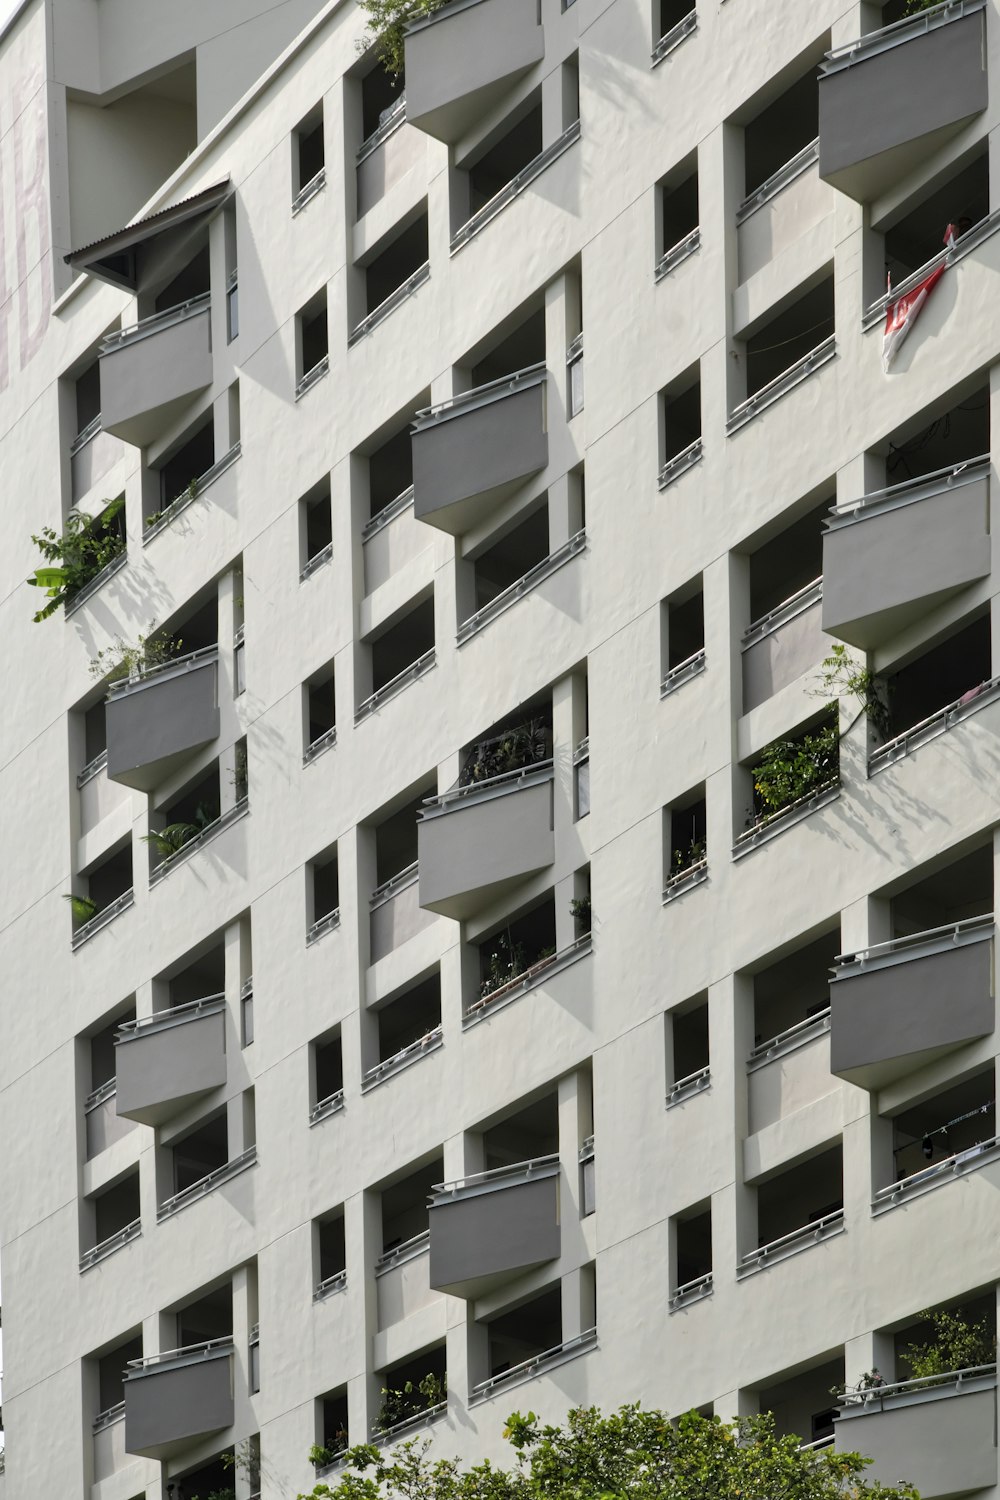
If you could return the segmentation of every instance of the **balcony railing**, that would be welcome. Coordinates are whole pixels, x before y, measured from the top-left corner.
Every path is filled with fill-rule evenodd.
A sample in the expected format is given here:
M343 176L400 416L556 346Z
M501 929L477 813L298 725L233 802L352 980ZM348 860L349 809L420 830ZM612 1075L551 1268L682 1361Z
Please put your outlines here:
M327 750L335 745L337 741L337 729L335 724L309 744L303 755L302 762L303 766L310 765Z
M154 521L144 526L142 538L143 547L173 523L179 514L202 495L218 478L241 457L241 444L238 440L224 455L167 505Z
M759 817L753 826L739 835L733 847L733 858L737 859L748 853L759 845L799 822L814 811L835 800L840 795L841 779L837 775L782 807Z
M889 304L896 301L916 288L933 270L942 265L953 266L1000 229L1000 208L987 215L961 235L956 238L952 246L941 250L907 276L892 286L889 291L866 308L862 317L862 330L867 330L881 323L885 316Z
M741 644L744 651L817 603L822 600L822 575L792 595L775 608L752 623L744 633Z
M671 1085L666 1098L666 1104L668 1108L678 1104L706 1090L710 1085L710 1065L705 1066L677 1080Z
M872 1213L896 1206L945 1181L952 1180L970 1166L981 1166L1000 1157L1000 1136L994 1135L916 1172L886 1187L877 1190L872 1200ZM992 1103L981 1107L979 1112L985 1113L996 1106Z
M844 1226L844 1209L839 1209L771 1241L764 1245L741 1256L738 1274L760 1270L772 1261L781 1258L785 1255L807 1247L842 1230Z
M486 625L517 602L540 583L553 574L586 547L586 530L580 530L559 548L533 567L518 580L495 596L490 602L461 624L457 633L457 644L462 645Z
M965 484L989 475L992 457L986 453L868 494L852 501L834 505L824 523L829 531L854 520L905 506L958 485Z
M123 1228L83 1253L79 1260L79 1271L83 1272L105 1259L127 1244L141 1235L141 1219L137 1218Z
M700 225L663 253L656 265L654 275L656 281L660 281L700 248L701 240Z
M314 574L319 568L332 559L333 553L333 545L331 541L310 558L301 570L299 576L300 582L304 582Z
M209 306L211 299L211 292L205 292L108 335L101 342L99 353L103 355L184 320L200 312Z
M377 1276L408 1260L429 1252L430 1240L429 1228L385 1251L376 1260L374 1271Z
M696 31L698 23L696 8L692 10L670 29L658 42L651 55L651 66L655 67L659 63L682 43L685 39Z
M713 1292L713 1273L709 1272L679 1286L669 1295L669 1309L673 1311L701 1300Z
M128 677L117 680L108 685L106 695L108 700L121 696L141 683L145 683L156 677L181 675L201 665L207 660L217 658L218 646L212 645L151 665L139 665Z
M416 411L412 429L417 430L431 426L442 419L490 402L515 391L538 384L547 378L547 365L542 361L453 396L433 406Z
M369 909L375 909L392 899L402 890L415 883L419 877L419 861L414 861L377 886L369 899Z
M472 1002L463 1018L463 1029L467 1029L506 1004L532 989L590 952L592 948L592 937L590 933L586 933L562 950L532 964L522 973L498 988Z
M901 759L913 750L1000 698L1000 676L982 683L959 698L877 748L868 759L869 777Z
M310 1110L309 1121L310 1126L316 1124L342 1109L344 1105L344 1089L340 1088L316 1103Z
M817 1037L829 1032L831 1023L831 1010L828 1005L825 1009L780 1032L773 1037L753 1047L750 1053L747 1064L748 1070L752 1070L807 1043Z
M78 773L76 782L78 790L102 771L106 769L108 752L106 748L101 751Z
M412 484L404 490L373 516L365 525L362 531L362 543L367 541L397 516L413 506L414 492Z
M997 1363L989 1363L984 1365L896 1382L884 1383L877 1386L847 1391L838 1398L838 1406L843 1407L859 1407L878 1406L880 1410L886 1401L894 1397L939 1387L948 1386L961 1390L962 1386L985 1379L994 1379L997 1374Z
M95 1109L115 1096L117 1079L112 1077L92 1091L86 1098L83 1105L84 1113L88 1113Z
M685 869L669 877L665 883L662 894L662 898L664 903L672 900L704 881L708 879L708 864L707 856L696 861Z
M326 186L326 170L324 165L300 190L293 200L292 205L292 213L294 217Z
M509 1180L529 1180L534 1177L547 1177L558 1171L560 1159L557 1152L469 1175L449 1182L432 1184L427 1203L435 1205L445 1202L450 1202L474 1192L498 1186ZM593 1136L590 1140L590 1156L593 1157Z
M125 1415L125 1403L122 1401L100 1413L93 1420L93 1431L97 1432L123 1419Z
M738 207L736 213L736 224L740 225L766 203L775 197L789 184L819 161L819 137L805 146L755 189Z
M307 929L306 936L306 945L311 946L326 934L340 926L340 908L338 907L313 922Z
M156 1030L166 1029L204 1015L220 1013L225 1009L225 993L219 993L156 1012L150 1016L123 1022L117 1027L115 1041L127 1040L137 1035L147 1035Z
M726 426L727 433L731 434L753 419L759 412L772 404L812 374L836 355L836 335L832 334L741 403L736 406L728 418Z
M446 1398L445 1400L424 1409L386 1428L373 1428L371 1441L377 1445L392 1441L422 1426L433 1422L447 1413L448 1403Z
M323 1279L315 1288L313 1294L313 1302L321 1301L333 1293L344 1290L347 1284L347 1273L345 1268Z
M257 1163L257 1150L255 1144L238 1156L227 1162L187 1188L169 1198L157 1207L157 1221L161 1222L192 1203L204 1197L218 1186L241 1173Z
M322 378L329 372L329 355L324 355L318 362L305 372L296 385L294 394L296 402L305 394Z
M161 860L150 873L149 880L150 886L155 885L174 869L211 841L219 834L249 813L249 802L247 796L243 796L229 809L203 828L200 832L182 845L176 852Z
M362 1083L362 1093L368 1092L389 1077L401 1071L443 1045L443 1035L442 1026L438 1025L416 1041L408 1045L363 1074Z
M835 962L838 978L850 973L858 973L909 957L919 957L934 952L945 951L967 942L979 941L991 935L994 927L994 915L990 913L897 938L837 956Z
M129 889L116 898L75 931L71 940L71 947L74 952L123 912L130 908L134 903L134 891Z
M125 567L128 561L127 549L122 551L108 563L64 604L64 615L69 616L95 595L107 581Z
M397 98L392 105L381 113L378 126L374 132L363 142L357 153L356 159L359 163L368 157L406 121L405 90Z
M928 32L962 16L969 15L985 8L986 0L943 0L942 4L896 22L829 51L819 66L820 73L825 75L848 67L867 58L907 42L917 35Z
M661 697L666 697L678 688L704 671L706 664L706 658L705 647L697 651L667 672L661 683Z
M77 434L70 445L69 454L71 458L78 453L100 433L102 429L100 412Z
M366 699L355 712L355 724L359 723L375 712L412 682L416 681L434 666L436 661L435 648L432 647Z
M478 800L478 794L483 793L488 795L506 790L518 783L550 779L553 773L553 762L551 758L534 761L517 768L494 776L457 785L438 795L423 799L423 806L428 810L428 814L421 812L421 817L437 811L448 811L452 803L468 800ZM489 746L497 741L488 741Z
M542 1371L563 1363L569 1358L595 1347L597 1343L597 1328L592 1327L579 1335L550 1348L486 1380L476 1383L472 1388L470 1404L487 1399L499 1388L505 1387L531 1377Z
M580 121L576 120L554 142L535 157L461 227L451 241L450 252L453 256L468 243L511 202L518 196L550 165L569 149L580 137Z
M352 347L382 322L405 301L430 279L430 264L429 259L417 269L354 328L348 339L348 347Z
M662 491L703 458L703 442L700 436L666 462L658 472L658 487Z
M126 1370L145 1371L154 1366L182 1359L187 1361L196 1356L210 1357L223 1350L231 1350L234 1346L233 1335L228 1335L210 1340L160 1352L156 1354L127 1361Z

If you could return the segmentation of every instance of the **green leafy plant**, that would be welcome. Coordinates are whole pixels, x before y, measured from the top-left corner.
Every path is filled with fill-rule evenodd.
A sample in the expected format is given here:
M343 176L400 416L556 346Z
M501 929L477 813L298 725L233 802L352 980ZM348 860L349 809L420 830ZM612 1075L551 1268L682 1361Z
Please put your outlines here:
M974 1320L963 1312L926 1311L920 1316L931 1323L932 1334L926 1341L909 1344L901 1351L914 1379L943 1375L990 1364L996 1361L997 1336L985 1319Z
M155 636L152 632L147 636L139 635L135 646L124 641L122 637L116 637L111 645L100 650L89 664L90 674L96 678L102 678L109 684L125 679L137 679L146 671L153 667L167 664L182 651L183 641L166 636Z
M88 897L71 894L67 894L62 897L70 903L73 917L77 924L82 926L96 915L99 909L97 902Z
M494 993L523 974L528 966L524 945L519 942L513 942L508 932L499 936L496 946L488 956L486 972L480 985L480 995L484 998Z
M858 1394L883 1387L887 1383L876 1367L871 1370L863 1373L854 1385L839 1383L830 1389L830 1394L840 1397L847 1395Z
M907 4L903 14L904 19L934 7L941 3L941 0L907 0Z
M48 601L33 617L35 624L49 618L60 606L64 606L127 548L124 530L120 517L125 503L123 496L105 505L100 513L93 516L74 507L67 513L64 532L60 535L49 527L44 527L40 535L33 535L32 540L42 553L45 562L26 582L44 590Z
M818 688L812 694L827 699L844 696L853 697L860 705L863 712L882 737L888 737L891 725L888 707L883 697L880 682L866 666L858 663L849 653L845 645L837 643L821 664Z
M405 29L410 22L425 18L440 9L446 0L359 0L361 8L366 12L368 20L366 33L359 43L359 51L366 51L373 47L386 72L395 77L403 75L405 58Z
M672 875L676 876L684 873L700 863L706 858L707 846L705 839L693 839L685 848L676 848L672 851L671 868Z
M588 895L571 899L569 906L569 910L575 921L578 934L585 934L591 931L592 918L591 897Z
M532 718L474 746L461 773L459 785L471 785L551 759L552 747L551 730L546 722L539 718Z
M146 515L144 523L147 528L152 526L161 520L164 513L163 511L156 511Z
M445 1400L447 1393L447 1376L440 1377L430 1371L418 1382L406 1381L400 1389L382 1387L382 1405L374 1424L377 1431L384 1432L404 1421L440 1404Z
M347 1451L348 1443L348 1435L346 1430L340 1430L334 1435L334 1445L314 1445L310 1448L308 1456L310 1462L317 1468L322 1468L334 1462Z
M142 837L142 841L152 845L165 861L171 857L219 818L218 808L203 801L197 805L191 822L180 822L169 824L161 830L154 830Z
M752 773L755 797L755 807L748 821L759 822L764 821L810 793L833 783L839 774L839 736L836 722L832 719L814 733L807 733L796 738L777 741L766 747Z

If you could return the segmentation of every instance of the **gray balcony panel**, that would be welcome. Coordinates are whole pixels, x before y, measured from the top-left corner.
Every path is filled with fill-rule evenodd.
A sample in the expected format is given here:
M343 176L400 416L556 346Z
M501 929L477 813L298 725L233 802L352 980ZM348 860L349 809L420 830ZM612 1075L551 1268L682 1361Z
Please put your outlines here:
M117 1114L148 1125L159 1124L201 1095L224 1084L227 1077L223 1012L217 1010L157 1026L141 1028L116 1044L117 1095Z
M840 978L831 985L831 1072L866 1089L877 1089L920 1066L994 1030L994 1002L992 994L993 941L981 941L947 950L929 953Z
M863 1472L867 1482L894 1485L904 1478L915 1485L923 1500L940 1500L992 1488L997 1483L996 1410L996 1381L971 1382L987 1388L964 1390L951 1385L885 1398L884 1410L877 1400L862 1409L846 1409L835 1423L835 1445L837 1452L857 1451L873 1459L873 1464Z
M134 685L109 700L106 707L108 750L107 777L142 791L151 791L193 751L213 741L219 736L220 724L217 691L217 660L213 656L178 671L168 669Z
M985 12L979 11L923 32L916 26L907 38L859 57L854 63L822 72L819 82L820 177L860 202L868 202L894 184L987 105Z
M157 1459L167 1458L192 1440L232 1426L234 1413L231 1348L149 1366L140 1372L130 1373L124 1384L125 1412L125 1448L127 1452Z
M370 957L373 964L423 930L434 921L434 914L424 910L419 903L419 884L416 878L411 883L373 908L370 914Z
M427 144L423 136L403 125L386 138L377 148L366 155L357 164L357 216L359 220L413 169L423 166L426 158Z
M430 1284L435 1289L472 1299L507 1280L560 1256L559 1177L555 1174L547 1177L493 1186L486 1190L448 1202L434 1203L429 1210L430 1242Z
M452 805L449 810L418 821L419 897L421 907L463 920L514 883L553 864L554 855L551 778L515 787L504 794Z
M985 475L892 509L879 509L866 518L862 508L857 521L828 530L823 537L823 630L862 649L871 650L923 615L930 606L990 573L990 550L987 526L990 482Z
M134 1129L134 1122L129 1119L121 1118L116 1111L116 1094L112 1095L87 1111L85 1118L87 1160L91 1159L114 1144Z
M207 301L188 315L113 345L100 356L101 414L103 430L137 446L147 446L198 392L212 384L213 368L210 335L210 305Z
M821 621L822 602L818 599L805 609L777 625L775 629L747 644L742 655L743 695L743 711L747 713L808 672L816 668L828 652L829 643L824 634Z
M416 517L454 535L461 535L497 500L548 464L548 436L545 426L545 380L503 393L481 404L459 409L412 433L414 512Z
M509 86L544 56L543 29L538 22L538 0L460 0L437 14L431 21L408 32L406 39L406 115L409 123L449 144L454 144L502 95Z

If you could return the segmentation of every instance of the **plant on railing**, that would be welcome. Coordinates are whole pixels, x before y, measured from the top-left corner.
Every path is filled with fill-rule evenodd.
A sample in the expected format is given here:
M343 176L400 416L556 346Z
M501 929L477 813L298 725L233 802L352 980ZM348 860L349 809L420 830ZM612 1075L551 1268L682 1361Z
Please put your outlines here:
M921 12L935 7L941 3L941 0L908 0L901 19L903 19Z
M147 636L139 635L135 647L128 643L121 637L116 637L111 645L100 650L89 664L90 675L102 679L109 685L123 679L137 680L150 668L167 664L182 652L183 641L169 636L155 636L152 632L155 626L154 621Z
M592 917L591 898L589 894L582 897L574 898L570 901L569 909L575 923L577 936L583 936L591 931L592 923Z
M889 709L883 695L887 688L867 667L858 663L849 653L845 645L837 643L821 664L818 689L813 690L813 695L827 699L832 697L849 696L856 699L865 715L883 738L888 738L891 728Z
M401 77L404 71L405 51L405 31L408 23L426 18L442 7L446 0L358 0L368 17L368 28L358 44L358 50L364 53L373 47L386 72L394 77Z
M480 996L484 998L497 991L523 974L528 966L524 945L519 942L514 943L507 932L498 937L496 946L488 956L486 971L480 986Z
M324 1445L314 1445L310 1448L308 1456L310 1462L317 1468L321 1468L333 1463L346 1452L348 1445L348 1434L346 1429L338 1429L334 1434L332 1444Z
M99 911L98 903L90 898L71 894L67 894L62 897L70 903L73 917L78 926L82 926L92 919Z
M552 754L552 739L550 726L543 718L532 718L497 735L474 745L465 763L459 781L462 786L472 785L549 760Z
M191 822L180 822L169 824L161 830L153 830L143 837L142 841L152 845L164 860L169 859L219 818L219 810L212 805L202 802L197 805Z
M839 773L839 736L836 722L832 719L815 733L807 733L794 739L776 741L765 748L757 765L753 769L754 805L747 818L748 827L761 824L800 799L834 782Z
M400 1389L383 1387L381 1393L383 1400L374 1424L376 1432L385 1432L410 1418L441 1404L447 1396L447 1375L440 1377L429 1371L419 1382L406 1381Z
M45 559L47 565L37 568L27 582L44 590L48 601L33 617L35 624L53 615L60 605L65 605L127 548L122 513L125 501L123 496L107 504L101 512L93 516L74 507L67 513L64 532L60 536L51 527L43 527L41 534L31 538Z
M695 838L685 847L673 849L671 860L671 877L676 877L690 870L704 861L707 853L707 844L704 838L699 839Z
M859 1396L866 1392L884 1387L886 1383L884 1378L877 1369L873 1368L872 1370L864 1372L855 1384L851 1385L844 1382L839 1383L830 1389L830 1394L839 1397L855 1395Z
M151 527L161 520L164 513L162 510L152 512L145 517L144 523L147 528Z
M902 1357L909 1367L913 1379L948 1375L961 1370L974 1368L995 1362L997 1350L996 1334L985 1319L974 1320L963 1312L926 1311L920 1316L930 1322L933 1332L929 1340L906 1345L902 1351Z

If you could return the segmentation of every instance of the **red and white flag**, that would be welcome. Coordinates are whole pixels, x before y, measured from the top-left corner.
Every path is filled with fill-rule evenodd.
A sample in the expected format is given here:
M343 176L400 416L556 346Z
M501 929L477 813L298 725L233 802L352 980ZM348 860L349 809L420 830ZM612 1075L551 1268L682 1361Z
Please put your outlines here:
M884 372L888 373L895 355L909 333L930 293L944 273L948 262L946 257L917 285L896 300L887 302L886 319L883 337L882 356ZM953 248L957 232L954 224L949 223L944 234L944 243L948 251ZM891 295L891 276L887 281L887 293Z

